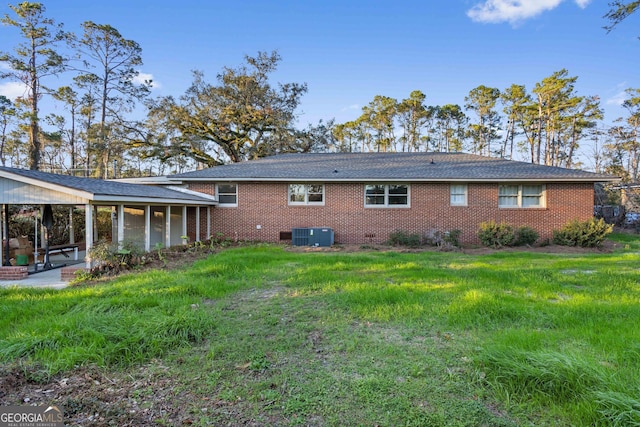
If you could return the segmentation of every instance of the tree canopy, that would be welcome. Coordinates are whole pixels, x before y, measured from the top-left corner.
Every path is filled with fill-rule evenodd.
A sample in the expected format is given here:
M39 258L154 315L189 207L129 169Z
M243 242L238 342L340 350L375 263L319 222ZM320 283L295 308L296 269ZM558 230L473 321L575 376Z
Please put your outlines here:
M275 86L269 81L270 74L275 71L282 57L275 51L270 53L260 52L255 57L245 56L246 64L236 68L226 68L217 77L217 84L208 83L200 71L193 72L193 83L178 100L168 96L157 100L149 113L149 136L143 141L139 141L137 146L148 147L148 155L159 155L165 160L174 156L187 156L210 167L225 161L238 162L274 153L269 147L272 142L286 140L285 134L291 137L296 110L302 96L307 90L306 84L292 83L280 83Z
M596 171L616 173L630 180L640 179L640 151L637 89L626 88L625 113L612 126L604 124L599 95L580 93L579 78L563 68L527 88L516 82L503 89L480 84L469 91L462 105L450 102L430 106L427 93L417 88L402 98L379 93L363 106L359 116L340 124L331 119L313 124L299 124L299 108L307 89L306 83L273 81L282 59L277 50L247 55L239 66L222 68L210 81L203 70L193 71L191 84L182 95L152 98L150 81L141 82L142 47L107 23L83 22L78 35L64 31L62 25L47 17L42 3L22 2L10 7L10 13L0 19L12 30L18 31L22 39L10 52L0 51L0 78L19 82L26 88L23 96L15 100L0 97L0 164L93 176L134 176L173 173L290 152L349 151L463 151L556 166L583 167L579 159L593 159ZM611 1L605 28L610 31L640 9L640 1ZM54 107L42 112L41 98L49 95ZM584 146L595 147L585 158Z

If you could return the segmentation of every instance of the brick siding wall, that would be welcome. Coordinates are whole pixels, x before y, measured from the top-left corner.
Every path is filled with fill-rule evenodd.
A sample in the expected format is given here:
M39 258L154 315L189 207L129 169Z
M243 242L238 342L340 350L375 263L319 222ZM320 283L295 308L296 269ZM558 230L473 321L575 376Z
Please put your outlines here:
M0 269L0 280L4 281L11 280L22 280L28 278L28 271L27 266L2 266Z
M481 222L491 220L507 222L515 227L527 225L537 230L542 239L551 238L553 230L558 229L572 219L585 220L593 216L593 194L594 188L592 183L556 183L546 184L546 207L530 209L515 208L509 209L498 208L498 183L468 183L468 206L450 206L450 186L446 183L415 183L410 185L410 208L374 208L364 207L364 183L325 183L325 206L288 206L288 183L242 183L238 184L238 207L212 207L211 220L211 234L222 233L231 239L278 242L282 231L289 231L297 227L329 227L334 230L336 243L347 244L381 243L387 240L391 232L398 230L422 235L433 229L444 231L458 229L462 231L461 242L469 244L478 243L477 232ZM215 195L215 183L191 183L189 189ZM201 209L201 238L206 238L206 209ZM190 211L189 231L193 233L195 229L195 219Z
M91 270L84 266L80 266L76 265L74 266L69 266L60 268L61 281L68 282L74 280L76 277L76 272L79 271L89 272Z

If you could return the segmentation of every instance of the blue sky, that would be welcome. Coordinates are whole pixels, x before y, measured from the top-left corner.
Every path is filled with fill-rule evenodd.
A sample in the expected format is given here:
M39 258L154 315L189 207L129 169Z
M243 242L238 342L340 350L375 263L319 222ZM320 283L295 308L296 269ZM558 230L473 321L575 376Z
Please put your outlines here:
M640 16L634 14L608 35L602 27L608 23L602 16L608 11L607 0L442 0L348 1L318 0L280 1L154 0L117 0L101 1L71 0L43 0L48 16L63 24L66 30L81 33L80 23L89 20L117 28L125 38L134 40L142 46L144 65L141 72L152 76L156 84L153 94L180 96L192 81L191 70L202 70L211 83L224 66L234 67L243 63L244 55L254 55L259 51L278 50L283 60L273 77L276 82L307 82L309 89L300 106L300 125L335 118L338 123L355 119L376 94L401 99L415 89L426 93L428 105L464 104L464 98L472 88L483 85L504 89L514 83L523 84L531 91L535 83L563 68L579 78L576 87L579 95L599 95L608 123L623 114L619 105L624 88L639 88L640 50ZM19 39L15 28L0 26L0 50L11 51ZM0 94L15 94L14 85L0 80ZM10 11L5 5L0 10L2 15Z

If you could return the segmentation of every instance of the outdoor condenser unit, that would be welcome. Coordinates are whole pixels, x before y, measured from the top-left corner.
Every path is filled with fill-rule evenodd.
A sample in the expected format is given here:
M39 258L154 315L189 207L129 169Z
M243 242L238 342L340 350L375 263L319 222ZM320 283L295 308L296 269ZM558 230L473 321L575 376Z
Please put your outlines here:
M333 229L324 227L326 228L292 228L292 246L311 246L328 247L334 244L334 233Z

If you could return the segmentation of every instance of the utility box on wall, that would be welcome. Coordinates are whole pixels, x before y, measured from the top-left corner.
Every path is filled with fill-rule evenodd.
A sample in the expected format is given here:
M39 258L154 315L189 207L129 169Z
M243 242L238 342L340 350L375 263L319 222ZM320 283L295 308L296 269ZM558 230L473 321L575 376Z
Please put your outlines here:
M329 247L334 244L334 233L332 228L294 228L292 231L292 246L306 246Z

